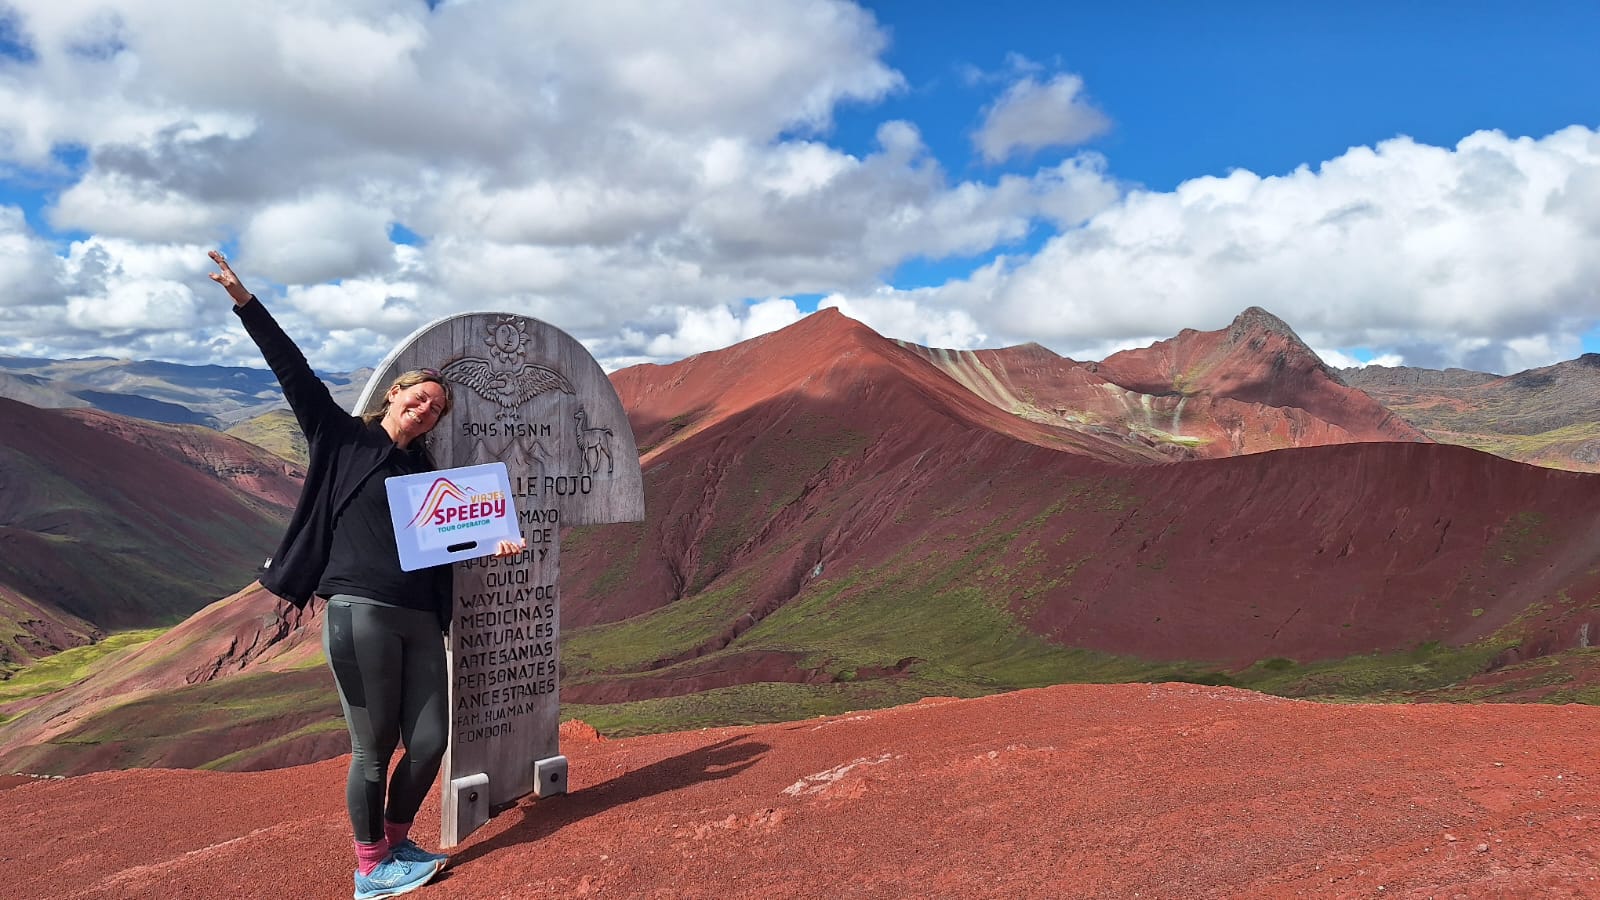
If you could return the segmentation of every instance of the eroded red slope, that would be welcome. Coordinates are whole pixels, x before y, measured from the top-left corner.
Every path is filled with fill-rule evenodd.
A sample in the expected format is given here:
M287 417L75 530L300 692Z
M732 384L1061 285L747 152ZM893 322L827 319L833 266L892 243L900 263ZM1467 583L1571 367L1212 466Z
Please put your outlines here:
M24 665L52 655L62 650L86 645L100 639L104 634L101 629L48 603L26 595L0 583L0 623L5 623L5 630L0 633L0 664Z
M105 628L145 626L178 619L249 580L275 543L288 511L254 497L242 495L217 479L169 455L123 438L116 420L85 422L66 412L39 409L0 398L0 546L0 584Z
M787 328L721 350L704 353L667 366L645 365L621 370L612 376L648 466L658 453L718 423L779 398L815 398L843 410L856 410L852 420L869 430L876 419L888 427L896 424L902 400L918 407L906 414L916 418L919 409L930 409L940 418L1094 458L1126 462L1159 461L1164 458L1148 447L1116 437L1065 432L996 408L933 364L922 353L889 340L833 309L824 309Z
M982 543L991 554L972 578L1041 634L1060 644L1153 659L1239 664L1274 657L1310 660L1413 647L1424 642L1468 643L1517 623L1516 639L1572 647L1587 620L1587 599L1600 592L1591 537L1600 523L1600 478L1532 468L1461 448L1417 442L1352 443L1200 462L1124 466L1053 448L989 426L1010 416L984 400L989 412L972 412L973 393L951 378L932 378L922 355L881 352L877 335L834 315L674 366L618 373L624 400L657 442L646 463L648 522L626 536L578 541L563 560L569 625L616 621L713 589L729 591L742 605L723 633L690 656L736 646L741 633L783 604L853 573L868 573L844 600L866 599L883 581L942 571ZM1283 354L1285 371L1328 389L1328 403L1360 410L1362 394L1342 389L1310 361L1292 355L1291 335L1257 333L1246 317L1242 350L1221 333L1180 338L1161 357L1203 374L1209 389L1268 400L1278 396L1261 373L1227 375L1228 354ZM768 392L761 394L763 358L779 367ZM1368 439L1396 425L1380 415Z
M1049 446L1062 457L1150 462L1163 457L1141 445L1061 432L1011 415L980 399L923 358L830 309L779 332L666 366L639 366L612 376L643 451L648 519L645 525L572 540L563 547L565 596L594 596L597 603L572 603L563 614L568 625L579 626L628 618L693 594L731 574L743 579L740 593L755 619L793 596L807 571L858 530L872 534L905 495L922 489L937 472L937 460L979 452L991 444L1021 447ZM610 589L620 576L627 590Z
M74 410L62 412L103 433L113 435L177 460L234 488L238 493L258 499L280 512L294 507L305 474L304 469L252 444L201 426L167 424L125 417L95 410Z
M54 693L0 705L0 715L10 720L0 732L0 768L79 773L126 766L176 766L205 764L231 753L248 751L258 744L272 744L252 761L260 766L285 759L295 763L349 750L342 732L309 736L307 741L283 743L271 741L330 714L328 708L288 709L279 719L255 730L235 729L210 730L204 716L185 732L168 735L160 747L132 750L116 741L93 742L104 746L86 748L74 730L106 710L216 679L245 673L290 672L319 661L320 602L300 611L253 583L237 593L214 602L147 644L120 653L79 681ZM306 672L307 683L331 691L331 678L319 663ZM72 745L65 750L39 751L38 746L58 739ZM184 708L174 699L172 709Z
M1034 584L1056 581L1026 599L1014 588L1011 606L1053 641L1152 659L1214 660L1236 665L1278 656L1302 661L1408 649L1431 640L1460 646L1499 633L1547 651L1580 647L1600 626L1591 598L1600 595L1600 560L1591 538L1600 527L1600 477L1535 468L1455 446L1405 443L1360 443L1171 465L1129 474L1105 471L1094 490L1084 491L1019 539L1001 567L1033 572ZM997 485L997 501L1015 504L1015 520L1049 508L1020 477ZM1032 541L1055 548L1051 560L1032 564L1021 550Z
M1251 306L1225 329L1204 333L1185 328L1178 336L1142 349L1123 351L1089 367L1093 372L1129 390L1148 395L1203 399L1209 403L1209 439L1223 438L1236 452L1352 441L1428 441L1428 437L1364 393L1346 386L1336 371L1322 362L1284 322L1264 310Z
M1285 390L1273 404L1238 399L1204 390L1192 393L1133 380L1138 390L1106 379L1096 363L1085 364L1058 356L1037 344L993 350L957 351L912 347L942 370L998 408L1034 422L1066 432L1097 437L1106 442L1144 445L1170 459L1213 458L1288 448L1353 442L1366 439L1340 423L1319 418L1297 404L1314 402Z

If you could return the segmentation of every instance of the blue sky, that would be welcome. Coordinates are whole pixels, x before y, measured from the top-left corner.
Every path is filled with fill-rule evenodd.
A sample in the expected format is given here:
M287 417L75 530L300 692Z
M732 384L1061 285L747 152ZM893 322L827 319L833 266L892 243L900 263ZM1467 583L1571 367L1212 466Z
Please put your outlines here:
M872 109L849 109L841 116L840 143L859 150L884 114L923 122L928 141L944 159L966 160L977 107L991 99L983 88L962 83L964 68L1001 74L1011 56L1083 75L1092 98L1117 121L1113 132L1086 145L1111 157L1120 176L1163 191L1199 175L1220 175L1238 167L1273 175L1332 158L1348 148L1406 134L1426 143L1450 145L1473 131L1492 127L1514 135L1543 135L1575 123L1594 124L1600 117L1600 5L1579 0L1529 3L1447 2L1294 4L1282 2L1061 4L996 0L992 3L956 4L933 16L915 1L866 3L886 24L892 40L884 59L907 75L913 90Z
M1600 125L1600 4L1578 0L1524 4L1496 2L1345 2L1336 4L1131 2L1118 4L1050 3L997 0L991 3L954 4L931 16L922 2L867 2L892 35L886 60L905 74L912 89L875 107L845 107L839 118L838 143L859 153L868 146L875 124L888 114L916 121L939 157L978 176L1027 169L1027 159L997 167L972 158L970 136L991 93L968 78L973 70L1000 77L1017 56L1083 75L1091 98L1115 119L1110 132L1083 145L1106 155L1117 178L1165 192L1192 178L1244 169L1263 175L1283 174L1399 135L1446 147L1477 130L1496 129L1513 136L1542 136L1573 124ZM929 266L912 265L913 280L930 279Z
M820 0L632 6L481 2L231 9L192 0L121 0L93 7L0 0L0 353L58 356L101 354L237 364L252 358L205 274L204 248L221 245L325 369L369 365L414 327L451 312L494 308L542 317L580 337L607 366L673 359L780 328L820 305L835 306L891 337L956 348L1036 341L1074 358L1095 358L1192 328L1216 329L1251 304L1277 312L1334 365L1365 361L1517 371L1600 348L1600 3L1531 3L940 4Z

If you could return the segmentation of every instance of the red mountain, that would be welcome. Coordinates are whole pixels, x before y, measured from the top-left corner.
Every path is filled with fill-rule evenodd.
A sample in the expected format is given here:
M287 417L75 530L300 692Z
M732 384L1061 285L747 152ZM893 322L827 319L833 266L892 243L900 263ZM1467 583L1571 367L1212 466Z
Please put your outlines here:
M0 596L22 597L40 609L52 608L98 628L113 629L174 622L249 580L279 535L288 511L278 504L291 484L291 475L267 455L214 432L184 431L187 450L179 450L159 434L163 427L102 414L44 410L0 398L0 592ZM215 468L230 468L247 490L242 492L215 477ZM196 466L195 456L209 456L212 472ZM79 630L70 617L61 626L66 634ZM0 658L16 658L12 651L0 646Z
M239 494L262 502L263 508L275 516L294 506L305 474L304 468L248 442L228 437L203 426L169 424L121 416L96 410L73 409L61 412L96 430L162 454L222 482Z
M874 414L892 412L901 402L937 406L941 418L1033 443L1106 460L1156 462L1163 458L1145 448L1066 431L1001 410L963 384L941 374L927 356L931 351L886 340L868 327L826 308L783 330L665 366L643 365L622 370L611 376L631 419L646 465L657 454L705 429L777 398L815 398L844 410L859 410L855 417L870 430Z
M1194 430L1219 449L1206 454L1214 456L1281 448L1365 441L1429 441L1427 436L1361 391L1347 387L1337 371L1322 362L1280 318L1253 306L1235 318L1228 328L1207 333L1186 329L1176 337L1142 349L1122 351L1088 367L1092 372L1133 392L1164 398L1176 418L1192 419Z
M1285 422L1302 413L1360 443L1193 463L1129 466L1159 457L1146 446L1019 418L948 375L925 351L902 347L833 312L821 312L786 330L675 364L623 370L614 378L645 452L648 523L625 539L583 539L563 554L569 626L618 622L693 598L726 595L725 628L672 654L632 664L627 697L708 685L690 660L717 653L768 659L786 643L757 626L779 610L830 593L832 604L881 604L888 584L917 585L931 598L954 576L1055 644L1154 659L1206 660L1229 666L1272 657L1319 659L1408 648L1430 641L1471 644L1515 624L1518 640L1573 647L1588 616L1582 599L1600 590L1589 549L1600 510L1600 479L1533 469L1460 448L1434 445L1359 392L1344 387L1281 322L1252 309L1221 333L1189 332L1144 351L1121 353L1074 380L1045 376L1055 363L1038 348L974 357L1013 396L1063 382L1097 392L1096 376L1144 394L1179 392L1217 404L1283 404ZM868 667L898 672L890 639ZM791 671L791 680L827 677L827 664ZM674 670L684 678L677 689L660 685ZM1565 597L1536 620L1526 612Z
M1128 390L1094 373L1092 366L1062 357L1037 344L1029 344L1000 349L968 351L928 348L910 344L901 345L923 357L970 392L1005 412L1077 439L1081 447L1085 437L1104 446L1097 455L1122 462L1152 462L1215 454L1183 422L1181 403Z
M1142 441L1016 414L993 402L1006 391L1044 410L1053 367L1083 368L1028 347L974 356L1000 387L982 397L924 350L890 342L836 312L821 312L777 333L666 366L635 367L613 376L644 454L647 522L568 531L563 538L563 701L601 713L623 700L721 722L802 712L881 706L920 696L986 692L1072 680L1285 674L1273 689L1310 696L1444 688L1551 695L1597 683L1583 650L1600 624L1590 603L1600 590L1590 537L1600 525L1600 478L1528 467L1462 448L1410 441L1345 444L1177 463ZM1364 427L1360 400L1299 355L1287 336L1249 328L1236 341L1190 333L1151 350L1189 364L1191 395L1241 404L1294 403L1351 434L1383 435L1383 417ZM103 753L126 728L87 719L51 739ZM196 656L150 653L177 671L232 671L234 657L211 648ZM1156 391L1122 359L1115 383L1087 371L1079 388ZM252 647L248 602L225 630ZM1298 378L1299 394L1257 383L1273 370ZM1371 667L1332 671L1318 665L1352 660Z

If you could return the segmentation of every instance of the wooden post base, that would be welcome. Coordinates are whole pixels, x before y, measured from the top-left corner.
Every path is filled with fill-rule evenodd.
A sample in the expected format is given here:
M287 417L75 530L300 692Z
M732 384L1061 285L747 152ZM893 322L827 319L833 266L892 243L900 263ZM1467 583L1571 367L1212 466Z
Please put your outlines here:
M489 781L488 774L479 774L451 779L445 797L453 801L442 817L442 827L441 848L454 847L473 831L487 822L490 817L490 807L488 787Z
M568 759L563 755L559 755L534 762L534 795L539 798L567 793Z

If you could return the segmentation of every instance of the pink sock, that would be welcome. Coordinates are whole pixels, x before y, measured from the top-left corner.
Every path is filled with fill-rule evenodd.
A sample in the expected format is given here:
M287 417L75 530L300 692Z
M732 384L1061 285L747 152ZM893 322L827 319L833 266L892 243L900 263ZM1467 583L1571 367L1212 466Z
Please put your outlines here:
M357 871L363 875L369 875L378 864L389 855L390 849L389 841L385 838L371 844L355 841L355 848L358 861Z
M395 846L407 840L412 823L395 823L384 819L384 826L385 835L389 846Z

